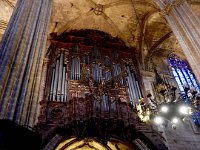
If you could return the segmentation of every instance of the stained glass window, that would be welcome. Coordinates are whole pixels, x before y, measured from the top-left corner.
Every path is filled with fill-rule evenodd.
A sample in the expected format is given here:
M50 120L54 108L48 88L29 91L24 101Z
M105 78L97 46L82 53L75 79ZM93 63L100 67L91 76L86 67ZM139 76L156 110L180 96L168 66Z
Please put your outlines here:
M198 93L199 95L200 93L200 89L199 85L196 80L194 74L193 75L192 71L187 62L181 59L176 55L174 54L170 54L168 61L170 66L171 66L172 70L172 72L177 83L181 92L184 93L184 87L194 87Z

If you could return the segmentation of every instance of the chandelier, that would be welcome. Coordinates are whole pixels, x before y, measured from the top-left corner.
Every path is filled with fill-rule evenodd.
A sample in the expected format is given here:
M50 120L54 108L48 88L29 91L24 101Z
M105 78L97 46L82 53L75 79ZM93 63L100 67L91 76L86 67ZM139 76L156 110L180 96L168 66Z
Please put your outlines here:
M154 93L154 99L151 93L147 93L147 98L149 102L148 104L144 104L141 100L140 103L141 107L142 105L141 114L143 114L143 118L148 117L149 121L154 123L157 124L162 124L167 125L169 122L173 128L177 128L176 127L177 124L183 122L187 117L192 118L193 121L196 126L200 126L200 98L198 95L197 90L193 87L184 86L184 93L178 93L177 86L176 88L175 84L171 86L165 83L157 72L155 69L155 81L156 79L155 87L154 91L156 91L156 93Z

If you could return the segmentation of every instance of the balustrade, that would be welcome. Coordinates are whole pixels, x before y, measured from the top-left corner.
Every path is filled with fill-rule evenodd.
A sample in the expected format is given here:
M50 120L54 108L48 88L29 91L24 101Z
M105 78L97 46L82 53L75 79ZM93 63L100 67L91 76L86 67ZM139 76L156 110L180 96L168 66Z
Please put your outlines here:
M108 109L103 108L103 104L102 106L103 100L101 99L94 99L93 95L89 95L84 98L80 97L79 98L75 97L71 99L67 102L47 101L41 101L41 112L39 118L39 122L45 122L49 124L59 124L61 123L67 125L71 124L74 122L82 122L92 120L90 119L97 120L109 120L115 122L120 122L124 124L126 126L130 125L134 125L136 120L136 114L132 108L131 109L131 105L125 102L121 102L120 99L116 100L112 102L109 101L109 105Z

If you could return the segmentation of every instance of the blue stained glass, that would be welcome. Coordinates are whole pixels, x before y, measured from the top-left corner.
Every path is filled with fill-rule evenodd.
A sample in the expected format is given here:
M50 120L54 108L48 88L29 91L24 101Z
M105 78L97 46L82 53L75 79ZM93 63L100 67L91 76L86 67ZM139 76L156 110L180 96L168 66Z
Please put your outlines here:
M179 75L181 82L182 80L183 85L187 85L187 83L180 69L179 68L175 69L177 70L177 74Z
M193 74L189 69L188 72L188 73L195 88L200 95L200 88L196 80L195 79L194 75Z
M168 60L169 64L172 68L172 72L177 83L181 92L185 92L183 86L184 88L184 85L196 87L195 88L197 91L199 95L200 93L200 89L199 85L196 80L194 75L191 70L187 62L180 59L179 58L179 57L174 54L171 54ZM194 112L192 115L192 119L194 123L196 126L200 126L200 106L197 107L198 111Z
M179 78L177 73L173 67L172 70L172 71L176 81L178 85L181 92L184 92L184 90L180 79Z
M194 86L193 82L192 82L190 77L189 74L188 74L186 69L182 69L182 71L183 73L186 78L187 82L189 85L190 86Z
M172 67L172 72L179 87L180 91L182 91L184 92L183 86L184 87L185 85L190 86L194 86L198 93L200 94L200 88L195 78L193 73L192 73L190 68L187 62L183 60L179 59L179 57L174 54L171 54L169 57L168 61L170 66Z
M192 116L192 119L195 124L195 125L200 126L200 112L198 111L199 112L194 112Z

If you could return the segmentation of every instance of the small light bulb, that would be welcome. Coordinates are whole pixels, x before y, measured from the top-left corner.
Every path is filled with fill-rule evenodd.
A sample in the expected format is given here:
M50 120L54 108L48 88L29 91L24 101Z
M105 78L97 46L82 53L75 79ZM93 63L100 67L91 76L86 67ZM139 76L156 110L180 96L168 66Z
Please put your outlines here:
M166 106L162 106L161 108L161 112L166 113L168 112L169 108Z
M173 125L174 124L178 123L178 118L176 117L175 116L172 120Z
M158 116L154 118L154 122L157 124L161 124L163 121L163 119L159 116Z
M188 108L187 106L180 106L179 111L181 114L186 115L189 113Z

